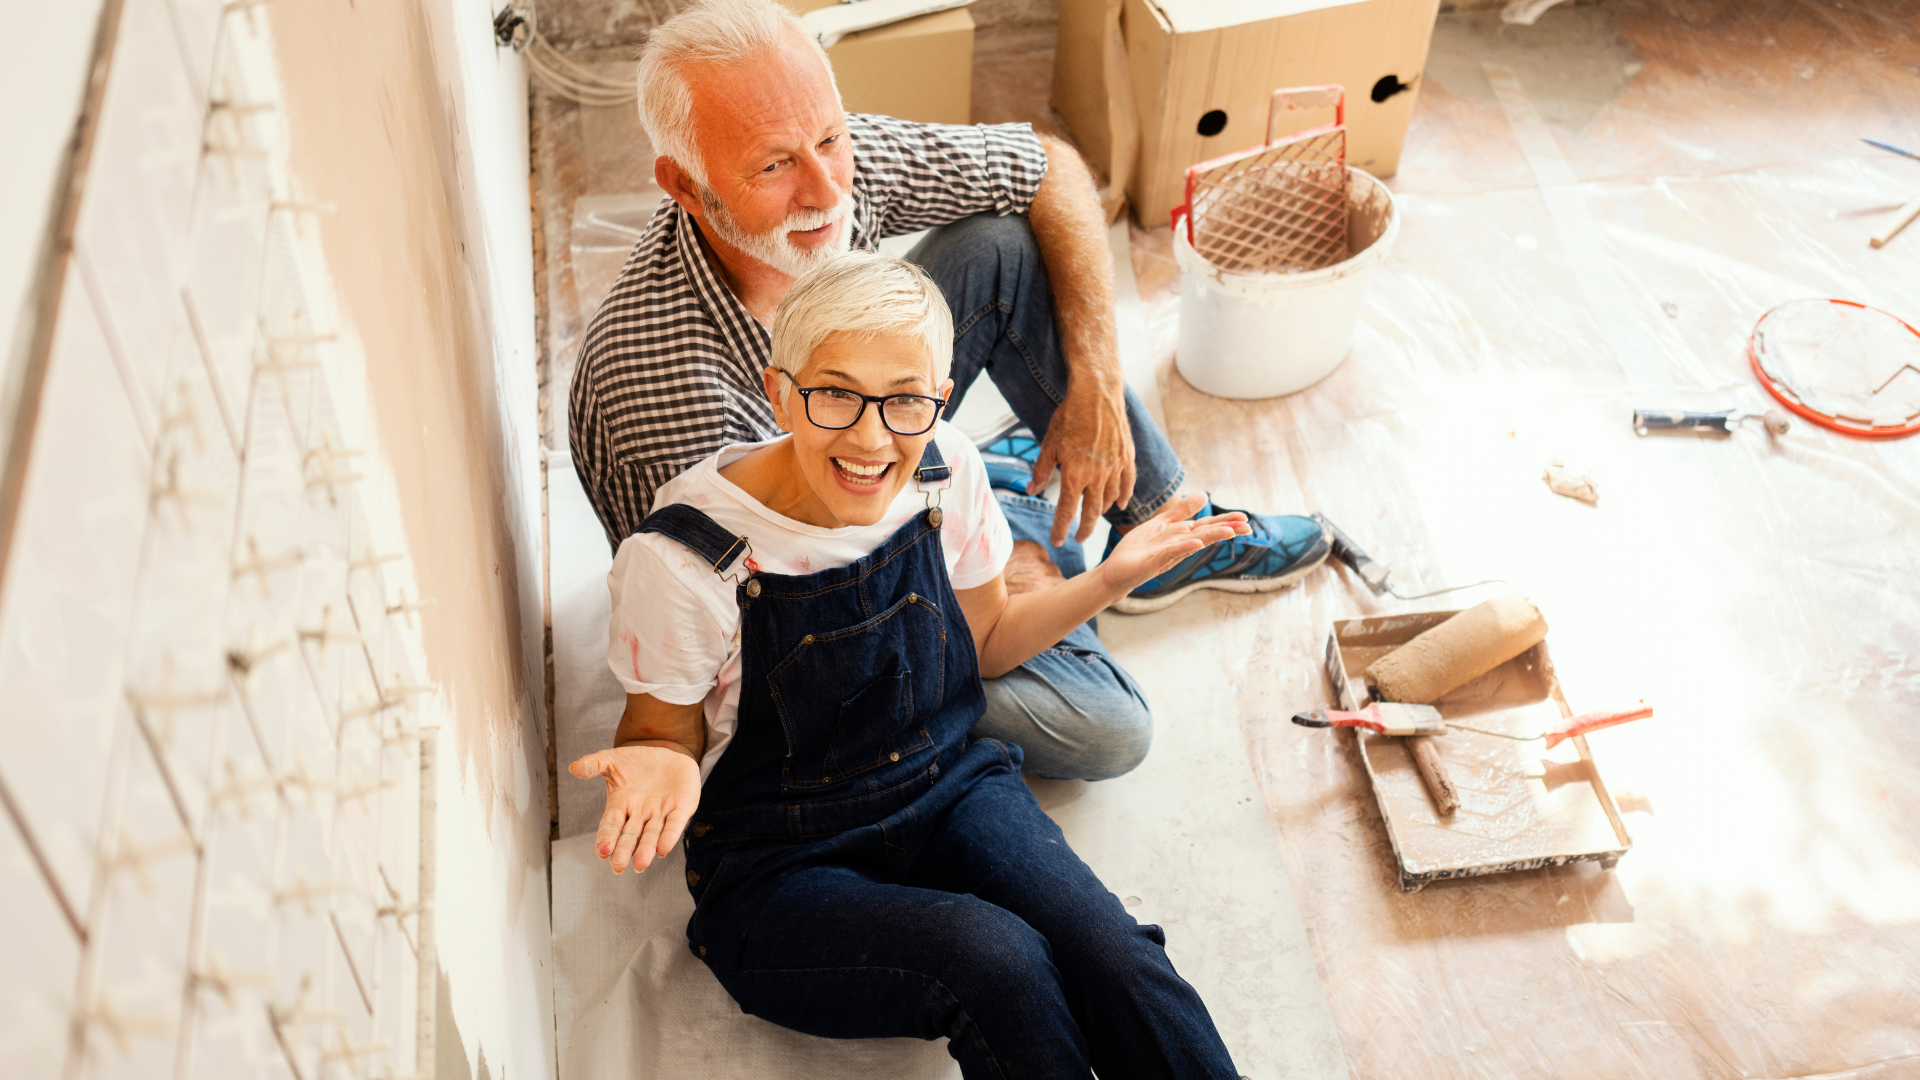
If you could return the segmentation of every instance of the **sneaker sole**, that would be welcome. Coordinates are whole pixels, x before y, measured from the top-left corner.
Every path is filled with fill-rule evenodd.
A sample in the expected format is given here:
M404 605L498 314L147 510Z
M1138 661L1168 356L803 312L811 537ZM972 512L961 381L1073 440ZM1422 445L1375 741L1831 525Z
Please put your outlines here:
M1330 553L1330 548L1311 561L1298 566L1283 575L1264 579L1227 578L1194 582L1153 598L1123 597L1108 609L1127 615L1147 614L1165 609L1195 591L1210 589L1246 594L1280 591L1296 583L1306 575L1323 564Z

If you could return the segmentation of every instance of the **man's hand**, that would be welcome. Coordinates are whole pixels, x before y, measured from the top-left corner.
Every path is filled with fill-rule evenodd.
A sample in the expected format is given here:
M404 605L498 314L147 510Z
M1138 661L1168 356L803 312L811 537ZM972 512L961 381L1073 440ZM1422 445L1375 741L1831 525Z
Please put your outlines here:
M683 746L638 744L623 746L585 756L570 765L570 772L581 779L604 778L607 790L606 808L596 837L596 853L618 874L631 864L641 873L655 858L670 853L698 804L701 787L699 764Z
M1252 530L1244 514L1237 511L1201 518L1192 517L1209 502L1206 494L1193 494L1175 498L1153 516L1126 534L1096 570L1118 595L1123 595L1203 548L1237 535L1249 535Z
M1113 272L1104 214L1085 162L1070 145L1048 136L1039 136L1048 160L1048 170L1036 191L1028 216L1050 285L1062 354L1068 369L1065 397L1048 423L1029 493L1043 491L1057 465L1063 481L1051 539L1056 547L1065 541L1070 523L1079 516L1078 540L1090 537L1097 517L1111 506L1126 507L1135 485L1134 445L1125 410L1125 382L1119 356L1115 324Z
M1062 480L1051 538L1054 547L1063 543L1077 512L1079 525L1074 538L1084 542L1092 533L1097 517L1111 506L1126 507L1136 480L1133 439L1127 419L1122 391L1076 383L1050 420L1027 492L1037 494L1045 489L1057 465Z

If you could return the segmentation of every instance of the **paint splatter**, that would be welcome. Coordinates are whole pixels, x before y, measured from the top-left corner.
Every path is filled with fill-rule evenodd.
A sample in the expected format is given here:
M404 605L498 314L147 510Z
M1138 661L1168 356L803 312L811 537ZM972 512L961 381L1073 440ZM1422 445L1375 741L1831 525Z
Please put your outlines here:
M812 573L812 565L810 556L805 555L801 555L798 560L798 567L801 573Z
M622 640L628 645L630 654L632 675L636 682L645 683L639 664L639 654L640 644L635 634L629 632L622 635Z
M762 572L762 568L750 554L746 559L745 563L750 572L754 573L758 573Z

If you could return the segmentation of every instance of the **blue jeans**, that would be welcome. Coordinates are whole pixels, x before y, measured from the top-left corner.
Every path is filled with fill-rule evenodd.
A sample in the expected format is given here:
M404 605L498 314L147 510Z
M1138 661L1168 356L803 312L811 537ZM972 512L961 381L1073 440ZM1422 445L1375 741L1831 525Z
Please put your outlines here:
M934 231L908 254L940 287L952 310L955 329L952 412L981 372L987 373L1023 423L1042 437L1070 379L1059 341L1052 298L1038 248L1026 217L984 214L965 218ZM1028 772L1049 778L1098 780L1122 775L1140 764L1152 743L1152 717L1138 686L1106 651L1091 621L1007 675L984 682L988 707L973 733L1021 746ZM1173 449L1130 389L1125 400L1136 453L1136 481L1129 507L1104 514L1112 525L1138 524L1178 493L1185 474ZM1071 577L1085 569L1084 553L1073 539L1056 549L1050 543L1054 506L1043 499L1006 492L997 492L1015 540L1031 540L1046 548L1064 575Z
M906 259L922 267L939 286L952 311L955 332L951 373L955 386L947 412L952 415L977 377L985 371L1019 418L1038 436L1043 436L1066 393L1070 375L1058 338L1054 305L1041 256L1026 216L979 214L936 229L909 252ZM1136 482L1127 509L1111 508L1103 515L1112 525L1129 526L1145 521L1177 494L1185 475L1176 453L1131 389L1125 392L1128 420L1135 447Z
M1019 777L1018 751L993 742L973 742L966 757L990 753L994 759L938 817L885 822L870 842L852 833L833 842L834 856L758 875L760 860L785 860L777 850L749 849L730 857L713 875L723 884L743 877L764 883L726 905L703 903L689 928L689 940L744 1011L793 1029L829 1038L945 1037L967 1080L1038 1078L1206 1078L1232 1080L1238 1075L1202 1001L1166 958L1162 929L1138 923L1075 854Z

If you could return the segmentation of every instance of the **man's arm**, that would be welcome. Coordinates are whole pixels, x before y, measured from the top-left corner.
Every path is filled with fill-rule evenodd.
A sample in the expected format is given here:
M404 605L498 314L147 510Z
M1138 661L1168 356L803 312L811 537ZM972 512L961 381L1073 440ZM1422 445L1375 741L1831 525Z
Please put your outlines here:
M644 694L627 694L627 706L616 731L615 748L588 755L571 764L570 772L583 780L601 776L606 782L607 804L596 838L596 854L609 861L616 875L631 864L643 872L657 856L669 854L698 804L701 782L699 763L705 748L704 704L673 705Z
M1114 285L1104 218L1088 168L1075 149L1056 138L1040 135L1049 166L1029 209L1029 220L1048 275L1060 340L1069 372L1068 392L1047 428L1029 492L1036 494L1045 488L1056 465L1061 471L1061 490L1051 541L1058 546L1078 512L1077 539L1084 541L1093 531L1095 519L1110 506L1126 507L1135 482L1134 446L1125 410L1125 381L1119 359L1114 318Z

